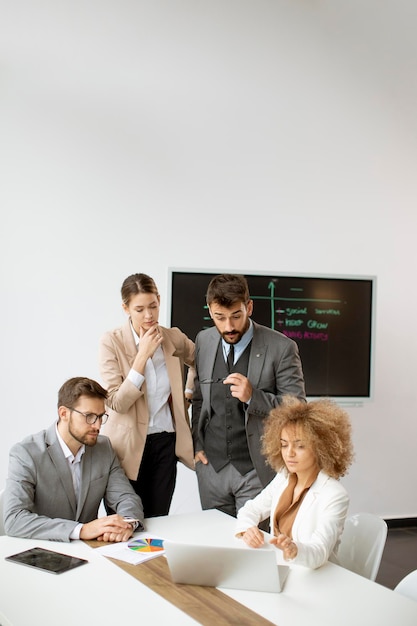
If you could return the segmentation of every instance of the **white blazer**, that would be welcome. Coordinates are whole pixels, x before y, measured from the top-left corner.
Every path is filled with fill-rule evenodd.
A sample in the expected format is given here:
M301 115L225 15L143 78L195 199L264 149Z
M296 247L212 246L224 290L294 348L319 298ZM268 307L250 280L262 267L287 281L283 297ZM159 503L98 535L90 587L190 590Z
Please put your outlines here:
M294 521L292 529L292 538L298 549L298 554L293 563L314 569L320 567L328 560L337 563L337 550L343 530L349 504L349 497L343 485L337 480L320 471L316 480L312 485L303 500ZM288 473L284 468L275 477L253 500L249 500L238 512L237 517L236 534L243 532L270 517L271 534L273 534L273 521L274 513L280 497L288 483Z

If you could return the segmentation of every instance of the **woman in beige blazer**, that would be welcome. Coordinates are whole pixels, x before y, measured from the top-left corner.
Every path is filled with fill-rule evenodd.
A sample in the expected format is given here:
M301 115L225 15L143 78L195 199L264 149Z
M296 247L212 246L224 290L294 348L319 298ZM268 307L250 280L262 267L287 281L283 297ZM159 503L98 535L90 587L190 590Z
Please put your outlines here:
M168 514L175 486L178 459L188 467L194 469L192 440L186 394L192 393L194 373L194 343L177 328L165 328L158 325L160 298L155 281L145 274L133 274L124 280L121 290L123 309L129 318L123 326L105 333L100 340L99 361L101 375L108 392L107 402L110 418L102 428L102 433L108 436L133 487L142 500L145 518ZM185 366L189 366L186 388L185 375Z

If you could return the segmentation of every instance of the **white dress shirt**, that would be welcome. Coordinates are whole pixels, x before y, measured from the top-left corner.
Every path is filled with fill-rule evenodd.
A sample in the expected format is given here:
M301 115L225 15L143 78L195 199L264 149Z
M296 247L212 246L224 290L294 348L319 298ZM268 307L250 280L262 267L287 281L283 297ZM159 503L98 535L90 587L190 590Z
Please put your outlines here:
M56 428L57 437L62 450L67 461L71 472L77 504L79 498L81 479L81 463L83 455L85 451L85 445L82 444L75 457L60 435L57 425ZM72 532L69 539L79 539L81 529L83 524L78 524Z
M128 378L139 390L146 378L147 399L149 414L148 434L163 432L173 432L175 431L170 408L168 402L171 392L170 383L166 366L163 350L161 346L159 346L152 357L147 360L145 367L145 376L132 369L129 371ZM138 348L140 339L131 325L134 340Z

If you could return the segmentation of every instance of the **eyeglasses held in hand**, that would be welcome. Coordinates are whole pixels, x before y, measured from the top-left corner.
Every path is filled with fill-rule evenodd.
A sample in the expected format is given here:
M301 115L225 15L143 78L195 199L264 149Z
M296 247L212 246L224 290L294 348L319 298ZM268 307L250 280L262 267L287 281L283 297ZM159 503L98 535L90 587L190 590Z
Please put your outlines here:
M85 413L71 407L67 407L69 410L74 411L84 416L86 420L87 424L91 425L95 424L97 420L101 420L102 425L106 423L109 417L110 416L106 413L100 414L100 415L93 413Z

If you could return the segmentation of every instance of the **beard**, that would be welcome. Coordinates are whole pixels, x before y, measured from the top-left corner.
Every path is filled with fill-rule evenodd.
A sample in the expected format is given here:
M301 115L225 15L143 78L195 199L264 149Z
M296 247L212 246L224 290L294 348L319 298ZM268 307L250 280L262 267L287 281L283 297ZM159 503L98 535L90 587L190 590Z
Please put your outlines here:
M86 446L91 447L95 446L97 442L98 431L91 431L88 433L81 433L74 429L71 422L68 427L68 431L71 436L77 441L81 444Z
M239 342L243 335L244 334L238 331L232 331L234 332L222 333L222 337L226 343L230 344L234 344Z

